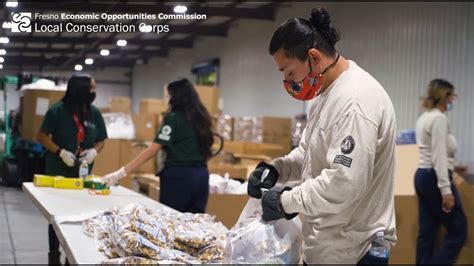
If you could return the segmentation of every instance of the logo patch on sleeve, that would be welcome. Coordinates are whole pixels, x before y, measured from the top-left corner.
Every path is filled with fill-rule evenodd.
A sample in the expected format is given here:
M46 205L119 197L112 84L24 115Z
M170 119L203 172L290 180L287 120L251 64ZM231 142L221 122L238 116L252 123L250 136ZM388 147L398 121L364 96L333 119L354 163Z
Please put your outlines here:
M334 160L333 163L335 163L343 165L349 168L350 168L352 161L352 159L346 156L342 155L337 155Z
M170 140L170 135L172 131L172 129L169 125L165 125L161 130L161 132L158 136L158 138L163 140L168 141Z
M344 154L349 154L354 150L355 144L354 139L350 135L346 137L345 137L342 142L341 145L341 152Z

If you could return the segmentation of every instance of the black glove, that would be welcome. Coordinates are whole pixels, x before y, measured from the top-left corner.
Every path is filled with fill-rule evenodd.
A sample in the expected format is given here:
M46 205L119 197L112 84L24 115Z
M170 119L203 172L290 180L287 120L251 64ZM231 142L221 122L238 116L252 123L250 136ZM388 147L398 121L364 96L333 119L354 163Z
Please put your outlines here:
M263 196L262 195L261 188L269 189L275 185L278 179L279 175L276 169L272 166L264 162L260 162L257 166L255 170L250 174L248 184L248 196L259 199ZM266 169L269 169L269 172L264 182L261 182L262 175Z
M298 215L298 213L288 214L285 213L281 204L280 199L280 195L285 191L290 191L291 189L289 186L284 188L272 188L266 192L264 192L263 197L261 202L263 211L262 218L265 221L269 221L278 220L284 218L288 219L288 220L292 219Z

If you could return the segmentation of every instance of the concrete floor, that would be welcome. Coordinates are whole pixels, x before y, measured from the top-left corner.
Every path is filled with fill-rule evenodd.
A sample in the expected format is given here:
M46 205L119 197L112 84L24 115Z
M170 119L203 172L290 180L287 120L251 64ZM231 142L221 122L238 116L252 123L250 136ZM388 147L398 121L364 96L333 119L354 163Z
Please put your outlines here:
M0 186L0 264L46 264L48 261L48 233L47 226L48 224L46 220L32 202L20 189Z

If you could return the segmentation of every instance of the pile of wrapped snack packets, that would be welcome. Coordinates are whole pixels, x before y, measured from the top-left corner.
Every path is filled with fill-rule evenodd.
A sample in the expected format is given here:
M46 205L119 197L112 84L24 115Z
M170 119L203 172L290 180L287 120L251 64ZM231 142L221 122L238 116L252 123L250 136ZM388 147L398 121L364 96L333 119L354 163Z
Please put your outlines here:
M90 219L83 221L83 230L86 235L97 240L99 251L103 252L110 258L102 263L107 264L129 264L164 263L168 264L179 263L195 264L204 263L223 263L227 227L216 221L214 215L181 213L164 210L157 212L140 205L131 205L104 211Z

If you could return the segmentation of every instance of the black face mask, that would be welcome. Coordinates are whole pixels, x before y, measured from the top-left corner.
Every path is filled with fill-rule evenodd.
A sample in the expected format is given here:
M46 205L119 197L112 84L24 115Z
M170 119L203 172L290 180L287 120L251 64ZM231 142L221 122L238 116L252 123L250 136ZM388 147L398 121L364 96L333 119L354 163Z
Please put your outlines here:
M95 92L91 92L89 95L87 103L90 104L94 101L96 97L96 93Z

